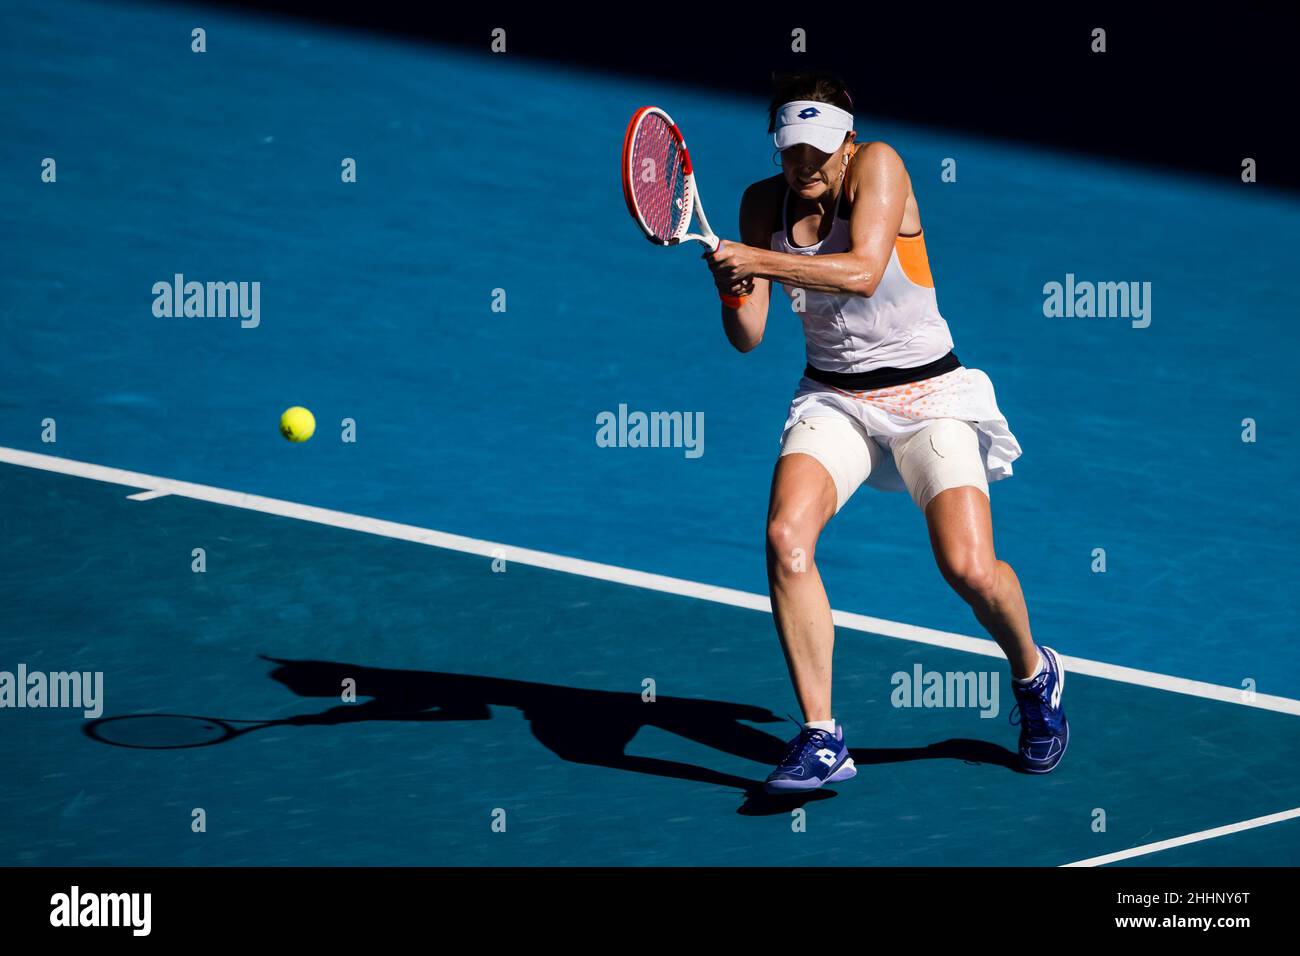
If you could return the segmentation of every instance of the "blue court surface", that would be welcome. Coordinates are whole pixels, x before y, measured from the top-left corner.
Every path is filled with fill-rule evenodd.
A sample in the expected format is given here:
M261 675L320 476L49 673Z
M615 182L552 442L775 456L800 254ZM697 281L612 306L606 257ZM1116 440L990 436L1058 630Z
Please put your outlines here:
M645 102L665 106L685 130L712 225L731 237L741 190L773 171L763 103L688 88L206 9L15 0L0 13L0 504L0 671L102 672L104 705L98 721L70 708L1 709L0 864L1207 865L1300 863L1300 656L1296 652L1300 387L1286 357L1296 348L1297 198L1233 179L1213 181L858 116L859 137L893 143L912 171L941 306L964 364L986 371L1025 454L991 493L999 552L1020 574L1037 638L1066 655L1071 750L1057 771L1041 779L1015 771L1007 665L935 569L921 516L907 496L862 489L826 531L817 560L839 618L834 696L860 775L795 803L758 795L798 713L766 602L763 543L767 490L787 405L804 365L799 321L777 302L762 347L742 357L727 346L699 251L652 248L627 217L616 171L625 122ZM1067 279L1151 283L1151 320L1045 317L1043 286ZM620 409L703 413L703 452L598 445L597 416ZM154 315L154 283L192 280L260 282L259 321ZM994 674L1001 709L894 707L894 674L926 671ZM319 428L309 443L285 443L276 424L288 405L312 408ZM208 52L190 52L193 27L206 28ZM357 182L341 182L343 159L356 160Z

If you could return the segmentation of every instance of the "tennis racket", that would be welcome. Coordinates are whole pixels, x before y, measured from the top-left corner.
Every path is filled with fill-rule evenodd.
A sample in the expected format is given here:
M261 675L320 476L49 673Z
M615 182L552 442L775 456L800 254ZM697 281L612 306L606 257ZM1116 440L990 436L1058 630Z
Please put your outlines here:
M668 114L658 107L646 106L637 110L631 118L625 136L622 158L622 177L625 200L630 213L648 239L657 245L669 246L692 240L702 243L712 252L718 248L720 241L709 225L698 192L689 154L681 132ZM701 232L689 232L693 217L699 220Z

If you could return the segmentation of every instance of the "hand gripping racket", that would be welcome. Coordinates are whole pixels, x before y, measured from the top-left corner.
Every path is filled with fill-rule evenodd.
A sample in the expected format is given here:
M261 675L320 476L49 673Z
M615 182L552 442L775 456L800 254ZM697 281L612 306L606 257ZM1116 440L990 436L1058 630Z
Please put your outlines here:
M622 158L622 174L624 194L629 212L650 241L661 246L677 245L686 240L700 241L711 251L717 251L720 241L709 225L700 200L688 151L680 130L664 110L646 105L635 112L626 130ZM698 218L702 232L688 232L693 217Z

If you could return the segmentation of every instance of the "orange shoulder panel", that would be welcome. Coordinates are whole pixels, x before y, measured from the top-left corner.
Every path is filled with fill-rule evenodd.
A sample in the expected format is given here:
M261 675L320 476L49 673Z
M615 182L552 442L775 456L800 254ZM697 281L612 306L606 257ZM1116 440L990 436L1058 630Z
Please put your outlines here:
M934 289L934 284L924 241L924 233L913 236L896 236L896 251L900 265L908 279L917 285Z

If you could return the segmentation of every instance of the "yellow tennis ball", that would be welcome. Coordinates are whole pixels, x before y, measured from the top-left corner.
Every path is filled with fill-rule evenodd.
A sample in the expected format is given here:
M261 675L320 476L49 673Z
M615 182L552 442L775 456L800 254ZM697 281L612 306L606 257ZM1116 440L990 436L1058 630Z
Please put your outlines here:
M283 437L292 442L304 442L311 438L315 429L315 419L312 413L304 407L295 406L286 410L282 415L280 421L280 431Z

